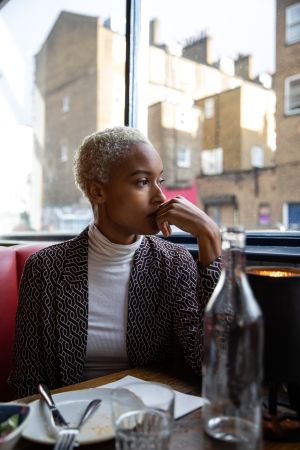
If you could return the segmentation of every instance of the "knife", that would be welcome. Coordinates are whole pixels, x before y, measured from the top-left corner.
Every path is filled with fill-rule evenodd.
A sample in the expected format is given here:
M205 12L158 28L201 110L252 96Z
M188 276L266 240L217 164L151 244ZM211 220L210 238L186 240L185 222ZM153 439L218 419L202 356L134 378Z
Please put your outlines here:
M46 385L42 384L38 384L38 389L44 401L45 401L51 412L54 423L57 427L61 427L68 426L68 424L62 415L57 408L54 402L49 389Z

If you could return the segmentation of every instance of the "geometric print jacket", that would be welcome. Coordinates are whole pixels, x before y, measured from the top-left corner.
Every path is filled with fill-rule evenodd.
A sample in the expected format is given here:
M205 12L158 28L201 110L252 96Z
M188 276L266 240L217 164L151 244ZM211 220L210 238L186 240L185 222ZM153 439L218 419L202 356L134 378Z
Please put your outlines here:
M20 285L19 300L16 318L16 331L14 347L14 365L8 381L15 390L18 397L30 395L37 392L37 385L43 381L52 389L81 381L85 362L87 342L88 314L88 228L71 240L47 247L29 257L26 263ZM201 267L184 247L153 236L144 236L139 247L135 252L129 282L126 348L130 367L164 363L172 353L175 340L181 349L186 362L200 375L203 350L203 319L204 309L217 283L221 269L220 257L206 268Z

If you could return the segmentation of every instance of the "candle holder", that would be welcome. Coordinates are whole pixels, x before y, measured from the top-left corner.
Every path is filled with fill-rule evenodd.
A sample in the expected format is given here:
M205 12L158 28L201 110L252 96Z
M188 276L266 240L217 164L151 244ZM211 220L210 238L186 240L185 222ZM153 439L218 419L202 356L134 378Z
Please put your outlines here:
M300 441L300 303L300 269L288 267L255 266L246 268L247 275L254 294L263 312L264 322L265 343L264 348L264 381L266 389L266 398L264 402L263 421L264 436L269 439L287 441Z

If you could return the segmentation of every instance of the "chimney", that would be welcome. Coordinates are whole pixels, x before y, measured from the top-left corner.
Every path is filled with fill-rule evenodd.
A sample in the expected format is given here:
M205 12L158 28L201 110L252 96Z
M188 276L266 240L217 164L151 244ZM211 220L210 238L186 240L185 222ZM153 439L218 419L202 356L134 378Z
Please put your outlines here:
M237 59L236 59L234 63L235 69L235 75L242 78L246 80L252 80L253 78L252 55L243 55L239 54Z
M160 21L156 18L155 18L150 21L149 43L154 46L158 46L161 44L160 33Z
M205 34L202 33L202 35L200 38L192 40L183 48L182 56L188 59L190 59L196 62L211 65L213 62L212 55L212 51L211 38Z

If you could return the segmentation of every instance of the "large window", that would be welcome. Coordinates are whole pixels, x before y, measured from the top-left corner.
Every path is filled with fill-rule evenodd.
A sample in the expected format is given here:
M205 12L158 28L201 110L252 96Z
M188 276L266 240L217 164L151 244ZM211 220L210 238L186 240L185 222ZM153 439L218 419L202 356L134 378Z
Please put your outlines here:
M149 105L148 128L149 135L160 152L164 161L166 186L170 193L178 188L183 188L182 194L188 197L192 185L197 187L197 204L211 215L221 226L240 224L251 230L287 229L291 222L284 219L284 204L300 202L299 160L299 138L300 120L295 116L298 109L298 78L293 74L300 72L299 61L300 45L296 41L299 24L299 2L267 0L259 1L186 0L183 7L182 2L170 0L152 0L149 4L150 16L149 81ZM196 120L192 130L183 130L174 119L176 111L183 106L193 111ZM174 154L177 146L190 148L191 167L189 171L179 170ZM283 113L284 95L288 95L289 113L294 115L294 122ZM296 45L286 46L285 23L286 19L289 38ZM284 79L289 78L289 93L284 92ZM300 223L300 216L296 209L292 221Z
M285 80L285 113L289 115L296 114L300 114L300 74L299 74L289 77Z
M130 2L134 10L133 23L141 28L138 39L126 40L126 0L113 0L106 2L99 0L6 0L0 10L1 65L0 70L0 131L1 135L0 168L0 235L18 231L79 232L91 219L91 207L74 185L72 171L73 153L85 136L96 130L124 123L124 111L128 113L131 100L137 101L134 121L148 136L160 154L164 164L165 191L169 197L180 193L211 214L220 225L240 224L251 230L284 230L300 226L299 208L291 206L292 220L287 220L287 205L298 205L300 201L299 153L300 105L299 95L300 1L248 0L241 2L234 0L136 0ZM128 98L128 61L135 64Z
M284 218L286 227L290 229L300 231L299 220L298 220L300 213L300 202L296 203L288 203L284 205Z
M75 186L72 173L73 153L85 136L96 130L124 123L125 81L125 58L126 54L125 35L125 0L114 0L107 2L96 0L30 0L26 1L8 0L1 9L0 26L1 57L0 90L0 128L1 138L0 171L0 189L2 193L0 203L0 234L15 231L78 231L91 220L91 207Z
M298 2L286 8L286 43L288 44L292 44L300 41L300 2Z
M191 153L190 149L186 148L179 148L177 151L177 165L178 167L189 168L191 167Z

